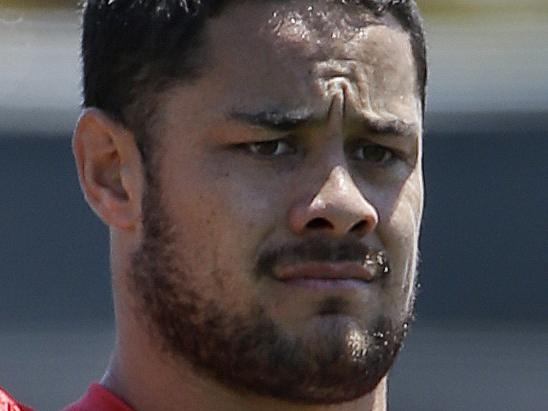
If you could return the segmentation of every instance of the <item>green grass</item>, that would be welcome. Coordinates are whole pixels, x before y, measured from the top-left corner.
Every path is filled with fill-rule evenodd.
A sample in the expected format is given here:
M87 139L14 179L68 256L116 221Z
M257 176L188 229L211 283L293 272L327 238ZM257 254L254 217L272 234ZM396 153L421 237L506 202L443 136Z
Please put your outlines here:
M541 0L517 1L519 2L507 1L483 1L461 0L416 0L424 16L458 17L462 16L488 14L493 13L503 13L507 14L520 13L538 13L548 16L548 2Z
M528 13L538 13L548 15L548 1L542 0L533 0L511 1L507 0L493 1L451 0L416 0L419 6L424 15L429 16L439 16L456 17L470 15L475 15L485 13L501 12L510 14L518 11ZM84 0L1 0L0 9L5 7L29 9L32 8L77 8Z
M0 8L27 8L29 9L40 8L44 9L49 8L73 8L78 7L80 0L2 0L0 4Z

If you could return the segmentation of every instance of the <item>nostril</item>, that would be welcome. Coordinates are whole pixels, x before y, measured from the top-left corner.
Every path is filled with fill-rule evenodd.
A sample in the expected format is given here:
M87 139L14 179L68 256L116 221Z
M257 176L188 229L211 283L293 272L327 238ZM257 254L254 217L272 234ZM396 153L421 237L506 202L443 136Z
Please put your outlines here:
M354 225L351 229L350 232L356 233L359 234L365 233L367 231L368 227L367 221L363 220Z
M334 228L332 224L327 220L323 218L314 218L305 225L309 229L332 229Z

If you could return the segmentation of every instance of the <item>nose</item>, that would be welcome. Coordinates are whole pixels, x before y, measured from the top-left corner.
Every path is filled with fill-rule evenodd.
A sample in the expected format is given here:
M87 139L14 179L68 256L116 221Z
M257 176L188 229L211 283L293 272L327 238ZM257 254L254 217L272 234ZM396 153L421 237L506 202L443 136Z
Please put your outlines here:
M348 234L356 235L361 238L375 229L378 223L378 211L362 194L345 168L341 166L337 166L332 170L327 179L311 200L298 203L290 209L289 222L291 231L299 235L317 233L323 233L335 237L341 237Z

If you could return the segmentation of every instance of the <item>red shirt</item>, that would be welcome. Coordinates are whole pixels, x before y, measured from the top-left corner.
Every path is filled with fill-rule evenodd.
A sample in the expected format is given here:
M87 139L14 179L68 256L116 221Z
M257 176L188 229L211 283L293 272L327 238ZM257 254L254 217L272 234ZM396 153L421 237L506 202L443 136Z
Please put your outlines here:
M129 406L111 392L107 389L99 384L92 384L81 399L65 408L63 411L135 411ZM0 407L0 411L3 411Z
M9 394L0 387L0 411L32 411L32 409L25 406L21 404L16 402Z

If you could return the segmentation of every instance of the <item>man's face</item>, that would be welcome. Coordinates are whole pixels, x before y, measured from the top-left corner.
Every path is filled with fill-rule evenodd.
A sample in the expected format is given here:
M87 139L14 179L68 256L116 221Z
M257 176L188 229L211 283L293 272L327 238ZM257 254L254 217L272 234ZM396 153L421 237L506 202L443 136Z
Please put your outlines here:
M329 1L293 1L285 2L246 2L229 5L218 17L209 21L204 30L206 58L201 76L195 82L174 87L164 97L154 135L156 148L144 205L142 248L134 255L131 278L140 311L175 362L182 361L228 385L283 399L319 404L351 400L373 390L392 364L411 314L423 196L421 165L421 107L416 84L416 72L408 34L389 16L376 23L362 6Z

